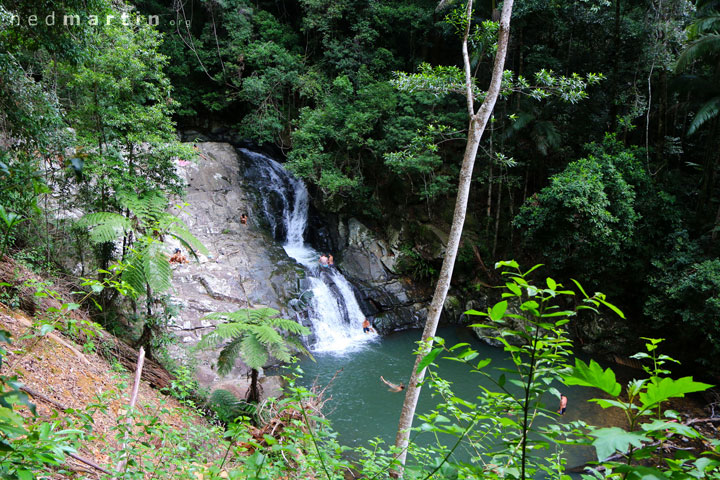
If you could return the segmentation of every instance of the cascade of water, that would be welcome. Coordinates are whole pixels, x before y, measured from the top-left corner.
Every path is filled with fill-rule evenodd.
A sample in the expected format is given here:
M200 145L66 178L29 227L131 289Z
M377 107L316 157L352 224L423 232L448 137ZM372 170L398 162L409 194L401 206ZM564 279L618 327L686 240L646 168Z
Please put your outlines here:
M306 271L313 296L309 302L309 314L316 342L310 347L315 351L343 352L377 338L376 334L366 334L362 332L362 323L365 318L353 292L352 287L345 277L334 267L322 267L317 263L320 253L304 243L304 234L308 222L309 196L304 183L291 175L277 162L268 156L245 149L240 149L245 156L251 160L263 179L258 187L262 194L262 204L265 215L270 223L274 237L285 242L283 246L288 255L302 265Z

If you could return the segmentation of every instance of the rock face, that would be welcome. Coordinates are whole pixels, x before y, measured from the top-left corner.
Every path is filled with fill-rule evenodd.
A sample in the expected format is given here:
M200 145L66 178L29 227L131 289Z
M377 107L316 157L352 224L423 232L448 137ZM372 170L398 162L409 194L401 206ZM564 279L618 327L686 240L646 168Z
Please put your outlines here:
M301 278L302 272L297 265L261 226L263 221L243 174L244 167L234 148L230 144L216 143L203 143L199 145L200 157L198 162L178 166L179 173L187 180L186 206L175 212L186 222L191 233L201 240L209 251L208 257L200 256L199 262L192 260L187 264L174 266L173 299L180 307L180 313L170 327L183 345L190 348L205 334L211 331L213 325L202 317L212 312L233 311L246 306L266 305L284 312ZM201 385L211 387L220 380L225 382L244 379L246 368L239 362L229 377L221 379L211 367L217 356L217 351L196 351L191 356L198 359L197 378ZM240 223L240 213L248 213L249 219L247 226ZM185 349L175 345L170 351L179 357Z
M383 334L398 330L423 326L427 315L427 308L431 293L414 286L406 279L400 277L396 272L397 262L400 255L399 243L401 235L401 231L391 231L387 241L380 239L378 235L356 219L351 218L346 221L338 221L338 240L341 253L341 257L338 262L338 267L351 282L358 287L357 296L365 313L373 318L373 323L379 333Z

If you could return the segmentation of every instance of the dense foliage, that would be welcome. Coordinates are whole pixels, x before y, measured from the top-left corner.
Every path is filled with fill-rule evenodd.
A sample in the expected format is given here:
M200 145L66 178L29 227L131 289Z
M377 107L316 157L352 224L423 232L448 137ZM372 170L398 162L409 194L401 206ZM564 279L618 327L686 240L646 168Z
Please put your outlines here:
M174 236L190 249L202 250L177 219L165 213L171 196L183 193L175 162L194 159L193 148L177 141L176 127L271 145L287 155L287 167L309 183L315 206L325 213L357 216L379 228L392 224L400 232L401 272L426 282L435 276L443 248L428 248L424 232L447 231L452 213L451 200L467 133L460 41L468 21L461 2L420 0L215 0L182 2L86 0L0 1L0 252L37 268L97 276L83 281L98 320L115 326L114 307L127 298L136 314L125 334L148 348L171 313L159 294L168 288L171 273L164 256L164 238ZM621 408L631 421L627 430L589 431L600 461L613 452L629 460L649 453L648 442L664 442L669 431L695 439L697 432L670 425L673 413L662 413L662 402L707 387L686 377L672 381L656 353L657 341L640 337L666 336L673 355L716 375L720 340L720 262L717 255L720 220L719 0L630 0L570 1L528 0L517 5L501 97L481 145L454 289L467 297L499 277L485 266L505 256L543 260L557 276L587 278L590 288L606 288L629 315L620 321L653 365L646 380L629 384L625 394L644 410L622 400L613 373L582 362L566 369L568 382L600 388L613 398L602 406ZM531 411L549 416L539 396L558 375L548 370L547 384L537 387L532 373L545 340L562 344L551 355L564 356L565 331L535 304L555 299L557 283L533 288L517 280L507 296L518 296L535 329L514 332L529 339L526 349L507 345L521 371L515 383L525 389L524 421L488 423L504 442L496 456L507 469L432 463L438 451L415 450L414 475L521 477L547 465L526 463ZM243 424L231 425L227 452L235 447L253 451L233 478L280 476L288 472L284 454L292 451L307 474L338 478L347 464L321 419L308 420L307 391L297 388L282 408L292 420L285 443L257 443ZM81 435L73 429L54 436L42 422L30 427L16 412L26 401L13 377L1 377L0 431L7 453L0 466L4 475L31 479L32 471L56 466ZM495 47L498 6L494 1L475 5L469 37L473 97L483 98ZM274 327L300 332L289 324L244 324L237 320L219 331L232 347L225 359L249 352L261 360L272 352L290 358ZM479 422L462 409L481 406L498 414L513 395L488 393L475 403L452 398L450 388L435 376L435 387L453 401L442 407L458 420L446 426L441 413L425 418L420 430L457 434ZM678 458L665 463L666 475L609 462L605 466L626 476L717 476L717 443L701 458ZM376 449L361 451L362 468L374 475L384 475L394 453ZM506 307L494 307L486 313L494 322L504 322ZM208 467L209 475L227 478L223 460ZM456 359L469 361L473 353L465 349ZM653 418L640 427L638 414Z
M485 262L520 254L550 263L558 274L588 276L619 295L639 331L668 334L671 323L651 321L646 315L651 290L637 285L657 276L653 259L672 253L666 238L685 232L700 249L701 262L717 255L718 200L717 33L718 4L715 0L654 2L623 0L596 2L555 2L532 0L516 5L512 20L512 34L507 69L512 72L482 147L465 235L466 249L475 246ZM446 229L465 132L459 33L464 29L462 5L450 2L369 2L364 0L267 2L231 1L184 5L173 9L152 1L140 2L140 9L178 19L180 27L162 26L167 36L163 49L171 57L170 77L176 88L181 124L193 129L232 124L241 137L275 144L287 152L289 168L312 185L316 204L326 211L360 215L383 224L432 222ZM481 2L475 7L469 52L479 93L487 82L498 25L492 22L495 4ZM602 74L604 80L575 97L556 93L559 84L547 83L561 73L571 83L574 75ZM437 272L439 263L408 235L403 246L419 255ZM488 281L474 268L461 268L466 281ZM408 86L406 72L424 75L425 83ZM712 321L701 321L710 333Z

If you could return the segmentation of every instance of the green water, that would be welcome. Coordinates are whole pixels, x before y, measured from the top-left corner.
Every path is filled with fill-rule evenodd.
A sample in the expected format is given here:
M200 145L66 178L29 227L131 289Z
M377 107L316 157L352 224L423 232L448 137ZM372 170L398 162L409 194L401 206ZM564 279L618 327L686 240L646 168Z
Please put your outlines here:
M407 383L414 361L412 352L421 334L421 330L411 330L383 337L354 351L336 354L322 353L315 355L315 363L306 358L300 365L305 373L303 383L308 386L315 382L322 388L335 376L334 380L323 395L330 398L324 410L339 438L339 443L350 446L367 445L367 441L377 436L392 444L394 439L404 394L391 392L380 380L380 376L394 383ZM569 399L567 413L557 421L564 422L581 419L590 424L600 425L609 423L602 409L585 401L598 393L587 389L575 387L562 389ZM469 373L466 365L447 360L436 360L440 375L453 383L453 390L457 396L471 400L479 394L478 383L482 383L482 376ZM438 330L438 335L446 339L448 346L460 342L467 342L480 352L480 358L492 358L491 366L511 367L510 360L502 349L491 347L476 340L468 329L457 327L446 327ZM568 460L567 466L572 467L593 459L592 450L588 448L572 447L566 456ZM424 388L418 406L418 413L427 412L440 401L439 397L433 397L429 388ZM545 400L550 406L558 402L553 396Z

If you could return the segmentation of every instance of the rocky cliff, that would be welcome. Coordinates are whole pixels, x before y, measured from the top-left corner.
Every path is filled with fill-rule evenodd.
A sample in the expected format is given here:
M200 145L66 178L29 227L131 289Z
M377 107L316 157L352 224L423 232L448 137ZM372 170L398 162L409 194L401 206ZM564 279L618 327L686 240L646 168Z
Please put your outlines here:
M212 324L202 318L210 312L231 311L248 306L266 305L285 312L287 304L295 295L301 271L295 263L261 226L264 222L254 200L251 189L243 175L244 165L234 148L226 143L199 143L199 162L178 165L179 172L187 181L185 204L176 212L187 224L191 232L202 241L209 251L209 255L175 267L173 282L174 290L173 298L180 308L180 313L173 323L172 330L186 348L195 345L202 335L211 331ZM204 386L212 386L221 380L211 366L218 352L195 352L192 356L198 358L197 380ZM240 381L246 372L243 366L239 364L227 380ZM247 212L249 219L246 225L241 224L239 216ZM185 349L177 346L172 349L174 354L180 356Z

